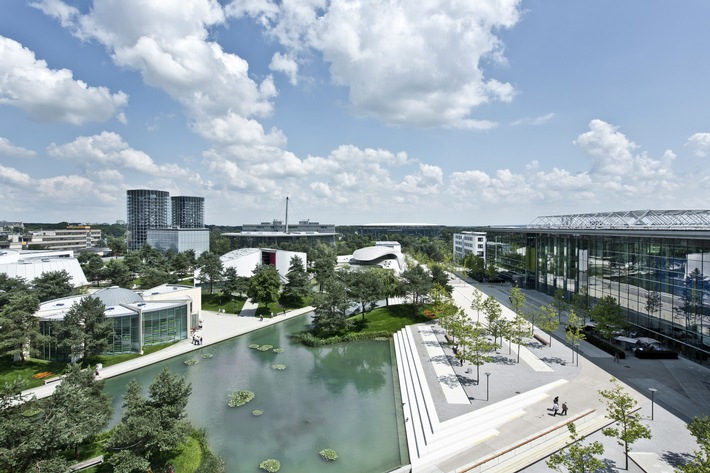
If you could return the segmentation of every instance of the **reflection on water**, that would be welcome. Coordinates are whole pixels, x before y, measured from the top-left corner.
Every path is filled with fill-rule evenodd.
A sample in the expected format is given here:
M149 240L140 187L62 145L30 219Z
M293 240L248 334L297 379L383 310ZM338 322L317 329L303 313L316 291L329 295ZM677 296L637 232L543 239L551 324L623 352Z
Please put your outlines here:
M192 383L193 392L187 407L189 419L197 426L208 429L211 447L226 460L228 472L258 472L259 462L270 457L281 461L283 473L296 473L326 471L336 473L377 473L387 471L402 464L396 416L400 406L395 401L391 347L389 342L360 342L313 348L291 343L286 336L303 328L309 316L303 316L185 355L118 377L107 380L105 391L114 398L114 425L120 418L121 397L129 380L134 378L147 387L165 366ZM246 388L255 393L255 399L243 407L227 408L229 393ZM334 448L341 458L326 465L317 453L324 448ZM263 352L248 348L250 344L269 345L285 349L283 353ZM271 369L274 362L286 365L285 371ZM190 367L183 363L188 359L196 359L200 362ZM264 414L255 418L251 412L255 409L263 410ZM202 359L200 353L212 353L214 358Z

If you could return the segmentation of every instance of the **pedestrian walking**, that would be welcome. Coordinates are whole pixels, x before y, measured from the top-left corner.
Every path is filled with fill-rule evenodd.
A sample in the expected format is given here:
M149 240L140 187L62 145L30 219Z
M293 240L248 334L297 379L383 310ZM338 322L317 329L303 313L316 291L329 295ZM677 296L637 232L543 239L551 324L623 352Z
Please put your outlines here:
M567 406L566 402L563 402L562 405L561 415L567 415L568 406Z
M615 363L619 363L619 356L618 352L615 351L614 356L614 361Z
M559 406L557 402L554 402L553 407L553 416L556 416L559 410Z

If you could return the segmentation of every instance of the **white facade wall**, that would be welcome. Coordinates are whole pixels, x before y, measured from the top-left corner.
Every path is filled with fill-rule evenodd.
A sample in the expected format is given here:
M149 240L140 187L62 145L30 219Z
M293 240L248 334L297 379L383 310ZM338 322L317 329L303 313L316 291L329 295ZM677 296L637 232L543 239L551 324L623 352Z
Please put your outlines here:
M455 260L461 260L468 254L473 254L482 258L485 260L486 246L486 232L480 232L464 231L464 232L453 234L453 252Z

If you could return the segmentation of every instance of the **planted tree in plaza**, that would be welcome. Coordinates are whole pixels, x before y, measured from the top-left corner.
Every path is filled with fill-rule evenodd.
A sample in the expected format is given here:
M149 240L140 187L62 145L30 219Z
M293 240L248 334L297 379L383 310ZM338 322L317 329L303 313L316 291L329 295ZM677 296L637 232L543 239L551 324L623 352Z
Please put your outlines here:
M589 304L589 300L586 286L582 286L579 288L579 292L572 294L570 304L571 308L574 309L577 315L582 318L582 323L586 325L586 320L589 315L590 309Z
M550 305L555 311L558 317L558 320L561 324L561 314L569 308L569 304L565 297L565 291L561 288L557 288L554 294L553 299L550 304Z
M575 423L571 423L567 426L570 433L570 440L565 448L550 456L546 463L547 466L556 471L566 471L572 473L592 473L603 470L604 462L599 458L604 452L604 448L603 444L597 441L587 444L581 444L585 437L580 437L577 433Z
M250 279L249 286L247 290L247 296L253 301L262 304L267 305L278 300L281 287L281 282L280 277L275 267L267 264L258 266L253 270L253 274Z
M0 353L11 356L24 364L27 358L44 338L40 333L39 318L33 315L39 308L39 301L36 295L30 292L17 292L12 294L0 313L0 349Z
M495 343L491 343L487 336L487 328L479 322L475 322L470 325L471 329L464 332L459 341L461 357L463 361L468 362L476 366L476 382L478 383L480 379L480 366L493 359L488 353L496 348Z
M500 322L502 315L502 308L496 299L491 294L483 301L483 311L485 315L489 333L493 335L495 344L497 345L497 339L501 331Z
M32 289L37 296L40 302L43 302L68 296L73 293L73 287L69 273L64 269L59 271L51 271L43 273L32 281Z
M509 331L509 340L517 345L517 363L521 362L520 361L520 351L521 345L525 337L529 334L528 324L527 320L520 314L516 314L515 318L511 321Z
M568 317L567 328L566 326L565 334L567 342L572 346L573 361L574 363L575 349L579 344L586 337L583 331L583 321L579 318L574 310L570 310Z
M469 276L474 279L479 281L483 279L486 273L485 262L483 258L476 255L472 253L465 254L463 261L463 266L469 270Z
M599 332L604 338L611 339L615 332L621 331L628 327L628 323L624 315L621 307L617 301L613 296L609 295L599 300L590 313L595 323L595 330Z
M549 333L549 344L551 347L552 339L552 333L559 329L560 325L558 314L556 310L550 306L544 305L539 308L539 309L535 318L538 322L538 326L540 329Z
M440 285L448 294L452 294L453 288L449 282L449 278L443 266L439 264L432 264L430 267L431 278L434 285Z
M524 306L527 299L521 289L517 287L513 287L510 291L509 299L511 306L511 308L516 315L522 315Z
M459 310L450 295L447 293L443 287L437 284L434 287L431 292L432 303L431 306L431 310L437 318L439 324L447 333L451 332L454 321L453 319L455 315Z
M321 336L328 336L336 334L347 327L347 311L350 304L345 283L335 276L324 282L323 291L314 295L314 302L315 308L312 323L314 332Z
M484 308L484 295L478 287L474 286L472 296L471 308L476 311L476 321L480 323L480 313Z
M638 402L627 393L615 378L611 378L612 388L605 390L600 390L599 393L604 399L607 405L607 417L615 422L612 426L602 429L604 435L615 438L618 444L624 448L625 460L625 467L628 471L628 457L632 444L641 439L651 439L651 433L650 428L642 423L636 408Z
M186 415L185 408L192 390L190 383L164 369L148 388L148 398L144 397L139 383L133 380L128 383L123 399L123 414L120 422L113 430L106 448L112 453L109 462L114 468L114 472L127 473L137 471L145 471L153 467L164 467L169 454L187 439L191 429L189 422L185 419Z
M679 467L679 471L683 473L706 473L710 471L710 418L703 416L702 418L696 417L686 426L695 439L697 444L701 448L694 450L692 459L684 465Z
M109 341L114 329L114 320L105 316L105 305L97 297L86 296L70 307L64 318L59 329L59 341L60 345L69 349L72 358L80 357L86 361L90 356L98 355L107 350L109 346Z

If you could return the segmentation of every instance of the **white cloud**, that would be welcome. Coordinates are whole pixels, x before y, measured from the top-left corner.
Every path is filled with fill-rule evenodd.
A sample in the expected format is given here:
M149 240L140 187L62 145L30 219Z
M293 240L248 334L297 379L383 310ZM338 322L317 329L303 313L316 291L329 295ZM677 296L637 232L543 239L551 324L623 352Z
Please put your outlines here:
M33 120L45 122L60 122L78 125L91 121L105 121L118 114L128 101L128 96L122 92L113 94L105 87L91 87L82 81L74 79L72 72L66 69L51 70L45 61L36 59L34 53L14 40L0 36L0 104L13 106L21 109Z
M289 82L293 85L297 85L298 81L298 63L291 57L287 55L283 55L277 52L273 56L268 69L278 72L284 73L289 78Z
M519 0L454 1L434 0L429 2L361 0L345 2L326 2L322 0L295 2L252 1L246 6L234 1L227 8L227 14L238 16L248 15L255 18L294 56L306 54L308 49L320 52L330 65L330 73L335 83L348 88L350 103L357 114L376 117L389 124L480 129L490 128L492 123L469 116L477 106L495 100L510 102L515 94L514 86L485 76L480 64L486 59L503 62L503 44L496 34L499 29L513 27L520 18Z
M694 133L688 140L686 146L690 148L694 155L698 157L705 157L710 151L710 133Z
M520 125L524 125L539 126L547 123L554 118L555 114L552 112L541 116L529 118L523 118L512 122L511 125L516 126Z
M29 186L32 182L32 178L28 174L18 171L17 169L0 165L0 180L6 184L16 187L24 187Z
M0 137L0 156L6 156L14 158L27 158L36 156L36 152L25 148L13 145L7 138Z
M623 134L619 132L617 127L598 119L593 119L589 125L590 131L580 135L572 142L588 154L592 159L592 172L601 174L616 175L629 175L634 169L634 151L639 147Z
M98 164L106 166L118 167L156 176L168 175L176 177L188 177L192 172L174 164L157 165L150 156L143 152L131 148L118 133L104 131L98 135L77 137L74 141L61 145L53 143L48 146L47 151L50 156L76 162L87 168L93 167Z

